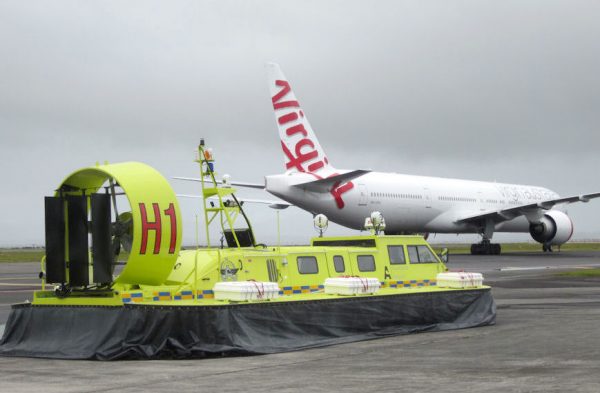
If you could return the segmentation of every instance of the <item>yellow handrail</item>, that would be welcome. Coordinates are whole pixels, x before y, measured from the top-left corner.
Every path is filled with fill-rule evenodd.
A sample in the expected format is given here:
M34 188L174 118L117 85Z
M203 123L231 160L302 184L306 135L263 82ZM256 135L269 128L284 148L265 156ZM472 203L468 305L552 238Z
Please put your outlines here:
M40 277L42 281L42 291L44 291L45 290L46 278L45 261L46 263L46 255L44 255L41 259L41 272Z

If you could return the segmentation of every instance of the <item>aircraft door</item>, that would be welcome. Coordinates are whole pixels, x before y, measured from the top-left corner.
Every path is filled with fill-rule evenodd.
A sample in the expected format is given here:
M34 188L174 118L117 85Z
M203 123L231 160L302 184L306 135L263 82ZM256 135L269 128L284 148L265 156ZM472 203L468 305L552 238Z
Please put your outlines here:
M368 202L368 191L366 185L362 184L360 184L358 185L360 194L359 197L359 206L366 206Z
M484 204L484 200L483 193L482 191L478 191L477 194L477 200L479 205L479 209L480 211L484 211L486 210Z
M432 206L432 197L431 190L427 187L426 186L423 190L424 197L425 203L425 207L427 208L431 208Z

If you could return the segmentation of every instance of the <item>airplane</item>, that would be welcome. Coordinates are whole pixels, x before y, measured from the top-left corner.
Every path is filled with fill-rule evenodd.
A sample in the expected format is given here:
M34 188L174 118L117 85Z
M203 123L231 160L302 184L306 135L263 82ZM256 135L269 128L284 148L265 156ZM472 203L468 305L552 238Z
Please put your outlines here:
M495 232L529 233L534 240L542 244L543 251L552 252L552 246L564 244L571 238L574 228L572 221L565 211L566 204L587 201L600 196L600 192L566 197L561 197L555 192L543 187L379 172L368 170L339 170L332 165L317 138L288 81L277 63L267 63L268 79L273 108L285 161L285 173L265 176L265 184L227 181L235 186L263 189L284 201L272 202L273 207L284 208L290 203L313 214L325 214L332 222L354 229L364 229L365 218L375 211L380 212L386 220L385 234L432 233L474 233L482 236L481 242L471 245L471 254L500 254L502 246L490 242ZM178 177L183 180L200 180Z

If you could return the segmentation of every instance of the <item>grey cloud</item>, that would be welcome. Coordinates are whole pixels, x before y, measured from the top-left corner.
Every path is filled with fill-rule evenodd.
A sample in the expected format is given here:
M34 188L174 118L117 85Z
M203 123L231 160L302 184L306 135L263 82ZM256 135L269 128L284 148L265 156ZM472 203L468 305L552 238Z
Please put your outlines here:
M5 1L0 4L0 160L3 182L0 204L5 210L0 221L0 245L43 243L42 196L48 194L71 170L100 161L140 160L151 164L167 176L196 174L192 153L201 135L215 148L220 170L240 180L260 181L265 174L278 173L283 167L262 64L274 60L281 63L333 164L343 168L366 168L407 173L543 185L563 194L600 190L597 177L600 115L600 47L598 43L600 4L594 1L539 1L460 1L382 1L368 4L358 1L249 2L245 1L125 1L87 2L75 1L37 2ZM301 242L313 234L309 214L289 209L281 213L285 240ZM571 207L578 237L600 237L597 223L599 203ZM273 243L275 213L263 207L250 207L258 234ZM193 215L199 211L197 201L183 201L186 242L194 242ZM172 182L179 192L193 192L195 186ZM347 230L335 227L330 230L339 234Z

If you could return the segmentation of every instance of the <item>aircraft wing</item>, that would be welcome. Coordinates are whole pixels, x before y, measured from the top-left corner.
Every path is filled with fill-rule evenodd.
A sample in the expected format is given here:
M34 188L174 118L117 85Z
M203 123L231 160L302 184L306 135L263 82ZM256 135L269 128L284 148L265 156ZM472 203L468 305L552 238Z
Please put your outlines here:
M316 192L329 192L334 186L343 184L348 182L355 178L359 177L370 172L370 170L354 170L349 172L313 181L303 183L295 184L294 187L300 188L304 190Z
M242 198L235 196L239 202L248 203L266 204L271 208L279 210L287 208L294 205L287 202L280 200L268 200L258 199ZM190 198L203 198L199 195L185 194L175 194L179 197ZM207 199L219 199L216 197L210 197Z
M575 196L565 197L547 200L540 202L533 203L516 206L504 209L483 212L473 215L460 218L455 222L459 223L476 222L489 219L496 223L510 220L519 216L524 215L533 220L538 219L543 215L543 211L548 210L558 204L581 202L587 203L589 200L600 197L600 192L596 193L586 194Z
M265 189L265 185L263 184L253 183L243 182L231 181L228 183L233 186L250 188L261 189ZM201 182L201 178L179 177L173 177L173 179L188 181ZM215 182L218 184L222 184L222 181L218 180ZM205 180L208 181L212 182L212 180Z

